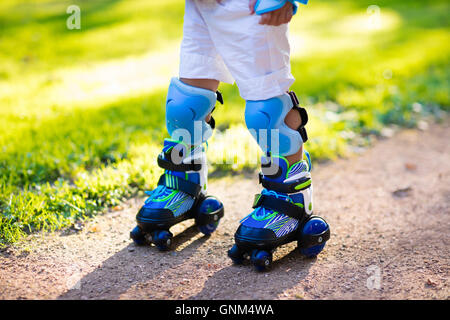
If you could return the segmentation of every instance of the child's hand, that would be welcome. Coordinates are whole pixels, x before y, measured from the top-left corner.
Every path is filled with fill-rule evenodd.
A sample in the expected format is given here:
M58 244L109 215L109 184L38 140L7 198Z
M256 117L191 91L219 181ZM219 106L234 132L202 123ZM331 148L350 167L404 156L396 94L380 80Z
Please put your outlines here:
M288 0L283 7L279 9L266 13L262 14L260 19L259 24L266 25L279 26L290 22L293 16L293 5ZM255 14L254 8L257 0L249 0L249 7L251 14Z

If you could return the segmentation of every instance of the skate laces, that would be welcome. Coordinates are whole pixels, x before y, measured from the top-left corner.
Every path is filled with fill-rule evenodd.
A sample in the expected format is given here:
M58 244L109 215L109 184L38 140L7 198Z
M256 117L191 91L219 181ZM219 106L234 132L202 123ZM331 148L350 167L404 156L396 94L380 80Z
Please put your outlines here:
M158 198L161 197L167 196L171 191L169 188L163 185L158 185L154 190L150 191L145 191L145 194L149 196L145 201L145 204L147 204L153 200Z
M259 219L263 219L272 214L275 211L261 207L256 209L253 213L255 217ZM286 201L293 202L287 195L284 195L276 192L272 190L263 189L261 193L263 195L269 195L277 197L275 198L280 198Z

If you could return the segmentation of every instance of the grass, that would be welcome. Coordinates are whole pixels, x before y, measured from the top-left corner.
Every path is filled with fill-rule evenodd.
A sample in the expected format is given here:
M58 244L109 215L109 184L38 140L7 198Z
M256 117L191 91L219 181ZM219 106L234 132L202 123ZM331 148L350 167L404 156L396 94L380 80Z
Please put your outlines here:
M183 0L156 1L138 0L53 1L45 0L26 1L4 0L0 5L0 246L16 242L30 232L56 230L92 216L144 190L153 188L161 170L156 166L155 157L166 134L164 126L164 103L168 79L176 73L177 52L182 31ZM332 159L346 154L352 145L365 145L387 125L413 127L430 116L437 118L449 110L450 36L447 14L449 7L448 1L377 1L380 15L367 9L373 3L368 1L347 1L316 0L302 8L291 24L292 68L296 81L293 87L312 116L308 127L310 139L306 146L314 160ZM247 132L243 120L243 103L235 86L221 85L226 104L217 108L215 115L218 130L209 145L208 157L212 164L211 170L239 170L256 167L255 158L247 156L257 149ZM75 3L81 7L81 30L67 30L66 25L66 7Z

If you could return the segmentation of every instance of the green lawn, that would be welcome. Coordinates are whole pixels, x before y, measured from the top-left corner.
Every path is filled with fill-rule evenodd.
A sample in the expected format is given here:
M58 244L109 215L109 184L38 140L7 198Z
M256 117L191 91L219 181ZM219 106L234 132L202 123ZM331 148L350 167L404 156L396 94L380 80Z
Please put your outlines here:
M28 233L38 230L56 230L96 214L143 190L153 188L161 170L155 166L155 157L166 134L164 124L164 102L169 76L176 75L177 51L182 32L183 0L154 1L142 0L29 1L2 0L0 7L0 246L15 242ZM302 6L291 25L293 73L297 80L293 87L310 112L311 120L308 126L310 139L306 146L315 161L344 156L349 150L348 146L365 145L387 125L415 126L428 117L438 118L449 109L450 48L449 1L348 1L312 0L308 6ZM209 144L208 156L212 164L211 171L256 168L255 160L245 156L256 147L246 131L243 121L243 103L235 86L221 85L226 104L217 108L215 116L219 129ZM66 7L76 3L81 9L81 30L67 30L66 25ZM223 156L223 149L230 144L234 146L231 154ZM239 160L234 164L222 164L224 157ZM375 3L379 9L367 10Z

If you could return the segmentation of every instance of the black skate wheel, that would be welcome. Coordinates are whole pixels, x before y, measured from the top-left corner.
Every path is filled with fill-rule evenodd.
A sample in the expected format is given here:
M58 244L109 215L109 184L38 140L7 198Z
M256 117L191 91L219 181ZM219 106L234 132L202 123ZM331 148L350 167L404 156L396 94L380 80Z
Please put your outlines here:
M242 264L244 261L244 253L240 250L236 244L234 244L232 248L228 251L228 255L231 260L232 260L234 264Z
M251 257L251 261L257 271L261 272L270 269L270 268L272 264L272 254L266 251L262 250L254 250L252 253Z
M143 245L146 243L145 236L145 235L139 226L136 226L130 233L130 237L136 245Z
M169 251L172 245L173 236L171 232L164 230L158 230L160 231L155 231L152 236L152 240L153 242L160 251Z

